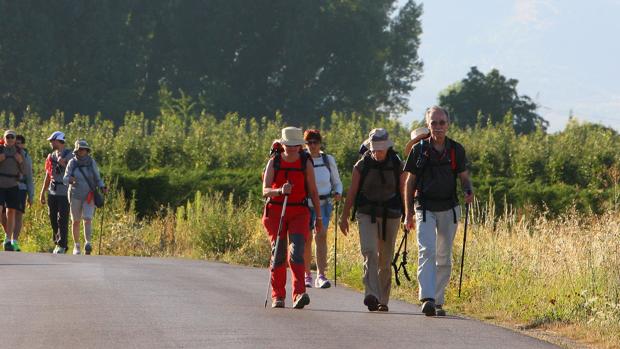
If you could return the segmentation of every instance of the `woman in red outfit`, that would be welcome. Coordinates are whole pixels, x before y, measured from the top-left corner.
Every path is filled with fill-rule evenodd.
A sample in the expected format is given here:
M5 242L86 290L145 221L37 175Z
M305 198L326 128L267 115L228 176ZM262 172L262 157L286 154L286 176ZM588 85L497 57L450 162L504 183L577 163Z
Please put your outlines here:
M309 304L310 300L306 293L304 281L305 270L304 263L304 245L309 235L310 212L307 203L308 196L312 201L316 216L316 226L317 230L322 230L322 218L320 214L320 202L314 176L314 171L310 157L302 149L304 142L302 129L293 127L282 128L282 138L279 142L283 147L283 151L276 153L269 161L265 170L263 184L263 196L268 199L262 221L271 241L272 252L274 248L285 195L289 196L283 221L278 249L273 255L275 260L271 271L272 303L272 308L283 308L286 295L286 264L290 266L292 273L293 307L299 309ZM288 264L286 259L288 255Z

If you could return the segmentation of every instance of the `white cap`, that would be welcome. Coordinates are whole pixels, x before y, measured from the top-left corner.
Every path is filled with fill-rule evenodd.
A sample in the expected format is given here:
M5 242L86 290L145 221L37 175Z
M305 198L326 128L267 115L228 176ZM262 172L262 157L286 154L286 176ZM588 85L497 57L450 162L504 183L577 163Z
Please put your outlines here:
M65 135L63 132L59 131L56 131L52 133L52 135L46 140L50 141L54 140L65 141Z

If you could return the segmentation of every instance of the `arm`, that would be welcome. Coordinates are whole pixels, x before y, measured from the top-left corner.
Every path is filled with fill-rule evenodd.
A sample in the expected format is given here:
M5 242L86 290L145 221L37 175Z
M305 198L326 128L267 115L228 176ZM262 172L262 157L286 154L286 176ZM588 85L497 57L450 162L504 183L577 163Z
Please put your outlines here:
M343 187L335 159L333 156L329 155L328 157L328 161L330 161L331 177L332 189L335 193L334 197L336 201L339 201L343 192Z
M307 158L306 170L305 168L306 180L306 184L308 187L308 193L312 202L315 213L316 220L315 225L315 230L321 232L323 229L323 223L321 214L320 201L318 191L316 185L314 172L314 168L311 160Z
M97 164L95 160L93 158L92 160L93 171L95 178L95 182L99 188L105 188L105 183L104 183L102 178Z
M405 225L407 229L412 229L414 224L413 215L415 210L414 203L414 193L416 181L416 175L408 171L405 185L405 196L404 194L405 202Z
M68 186L68 185L76 183L75 182L75 177L72 176L76 162L71 160L70 160L65 170L65 173L63 177L63 183Z
M34 184L33 179L32 158L29 156L25 156L26 164L26 169L25 174L27 190L28 197L28 201L31 205L32 204L34 199Z
M51 178L48 172L48 166L51 166L51 163L47 163L51 161L49 154L45 164L43 185L42 185L39 199L42 205L46 203L45 192L49 186L51 179Z
M354 167L352 174L351 185L348 190L342 215L340 218L340 223L339 223L342 233L346 236L349 230L349 222L350 211L356 198L359 189L361 173Z
M280 188L270 188L274 180L274 170L273 159L270 159L266 167L263 178L263 190L262 188L263 197L267 198L272 197L279 196L284 194L284 186ZM287 192L290 193L290 188Z

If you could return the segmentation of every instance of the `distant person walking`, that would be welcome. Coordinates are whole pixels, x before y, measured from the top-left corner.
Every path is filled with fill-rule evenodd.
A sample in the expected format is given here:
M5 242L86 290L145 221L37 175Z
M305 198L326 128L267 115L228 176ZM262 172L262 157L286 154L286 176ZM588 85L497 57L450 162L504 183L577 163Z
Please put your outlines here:
M406 162L405 169L408 174L405 191L406 215L405 224L409 230L416 225L418 245L418 266L419 298L422 303L422 312L428 316L445 316L446 312L443 308L445 301L445 291L449 281L451 270L452 247L460 214L460 209L457 192L457 177L461 182L465 202L469 205L473 200L473 189L466 166L467 161L465 151L462 145L447 137L450 120L446 110L435 105L427 110L425 116L427 126L430 130L430 138L421 141L415 145Z
M13 241L13 233L15 225L15 213L19 206L19 195L18 182L22 174L29 170L20 149L15 146L17 133L12 130L5 130L3 137L4 144L0 146L0 211L6 212L6 216L5 237L3 245L5 251L14 251L14 245L19 249L16 238L14 244Z
M319 197L316 187L314 171L311 160L306 152L302 150L304 142L302 129L292 127L287 127L282 130L282 138L278 141L284 148L277 151L267 164L263 179L263 196L268 198L265 208L262 221L271 241L273 260L271 273L272 297L272 308L283 308L285 304L286 292L285 288L287 273L286 265L290 266L292 274L293 307L299 309L309 304L310 300L304 284L304 248L309 235L310 216L306 198L311 197L316 217L316 229L321 231L323 227ZM278 247L276 243L285 196L287 197L287 204L284 214Z
M47 202L49 211L49 215L52 231L52 238L56 245L54 249L53 253L58 254L65 254L67 250L68 219L69 217L69 203L67 198L68 186L63 183L63 177L69 160L74 157L71 150L65 148L65 136L63 132L55 131L48 139L52 151L46 159L44 180L40 194L40 201L43 205ZM46 190L48 192L47 201L45 194Z
M92 221L95 212L94 191L95 188L101 188L104 192L108 192L102 179L97 165L95 161L90 155L91 148L85 140L77 140L73 152L75 156L68 163L63 179L64 184L69 186L68 193L72 223L72 231L74 242L73 254L77 255L81 254L80 238L80 224L83 219L85 242L84 251L86 255L90 255L92 251Z
M320 209L323 225L323 229L319 230L315 229L315 214L313 208L312 202L309 202L311 216L310 221L310 228L313 233L316 246L316 254L317 276L314 286L318 288L328 288L332 285L326 276L327 260L327 232L332 212L333 206L332 200L336 202L340 200L343 189L336 162L333 156L325 153L321 151L322 143L322 137L319 130L313 129L305 130L304 137L309 154L310 153L313 163L316 184L320 201ZM305 287L313 287L311 270L312 252L312 234L310 234L305 247Z
M18 252L21 251L18 241L23 224L23 216L26 210L26 206L31 207L34 200L34 191L33 172L32 168L33 162L26 148L26 138L22 135L17 135L15 144L23 156L25 163L25 172L21 174L18 184L18 206L15 212L15 219L12 242L13 246L13 250Z
M401 187L402 189L405 177L402 170L402 162L393 149L393 143L388 137L388 132L382 128L376 128L371 131L368 139L364 145L367 150L359 161L354 166L352 174L351 185L348 191L344 208L340 221L340 227L345 236L349 230L349 219L351 209L354 205L354 218L358 220L361 252L364 260L363 269L363 281L365 288L365 294L364 303L370 311L388 311L388 307L392 278L392 272L391 263L393 258L395 242L403 212Z

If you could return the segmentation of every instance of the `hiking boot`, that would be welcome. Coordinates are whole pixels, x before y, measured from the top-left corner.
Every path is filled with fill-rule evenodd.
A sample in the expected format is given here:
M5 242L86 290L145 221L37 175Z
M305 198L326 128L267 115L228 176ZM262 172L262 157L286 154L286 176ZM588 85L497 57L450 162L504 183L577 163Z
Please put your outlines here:
M436 305L435 308L435 315L438 316L446 316L446 312L442 307L442 305Z
M380 312L388 312L389 310L388 306L385 304L379 304L377 310Z
M10 240L4 240L4 245L3 243L4 251L14 251L13 246Z
M56 254L65 254L67 249L64 247L59 246L57 245L54 250L53 253Z
M421 307L421 311L427 316L434 316L436 315L435 308L435 304L433 299L428 299L424 301Z
M378 309L379 303L377 298L373 295L366 295L364 299L364 305L366 305L369 311L377 311Z
M284 298L274 298L272 301L272 308L285 308L285 302Z
M21 249L17 241L13 241L12 244L13 251L20 252L21 250Z
M81 253L80 247L78 246L74 246L73 251L73 255L80 255Z
M306 275L305 278L305 287L308 288L312 288L313 280L311 275Z
M330 282L324 275L320 274L317 278L315 282L315 287L324 289L332 287Z
M293 308L297 309L301 309L303 308L310 303L310 298L308 294L306 293L304 293L300 295L297 295L296 299L295 299L293 304Z
M86 243L88 244L85 244L85 253L86 255L90 255L92 251L92 247L90 243Z

